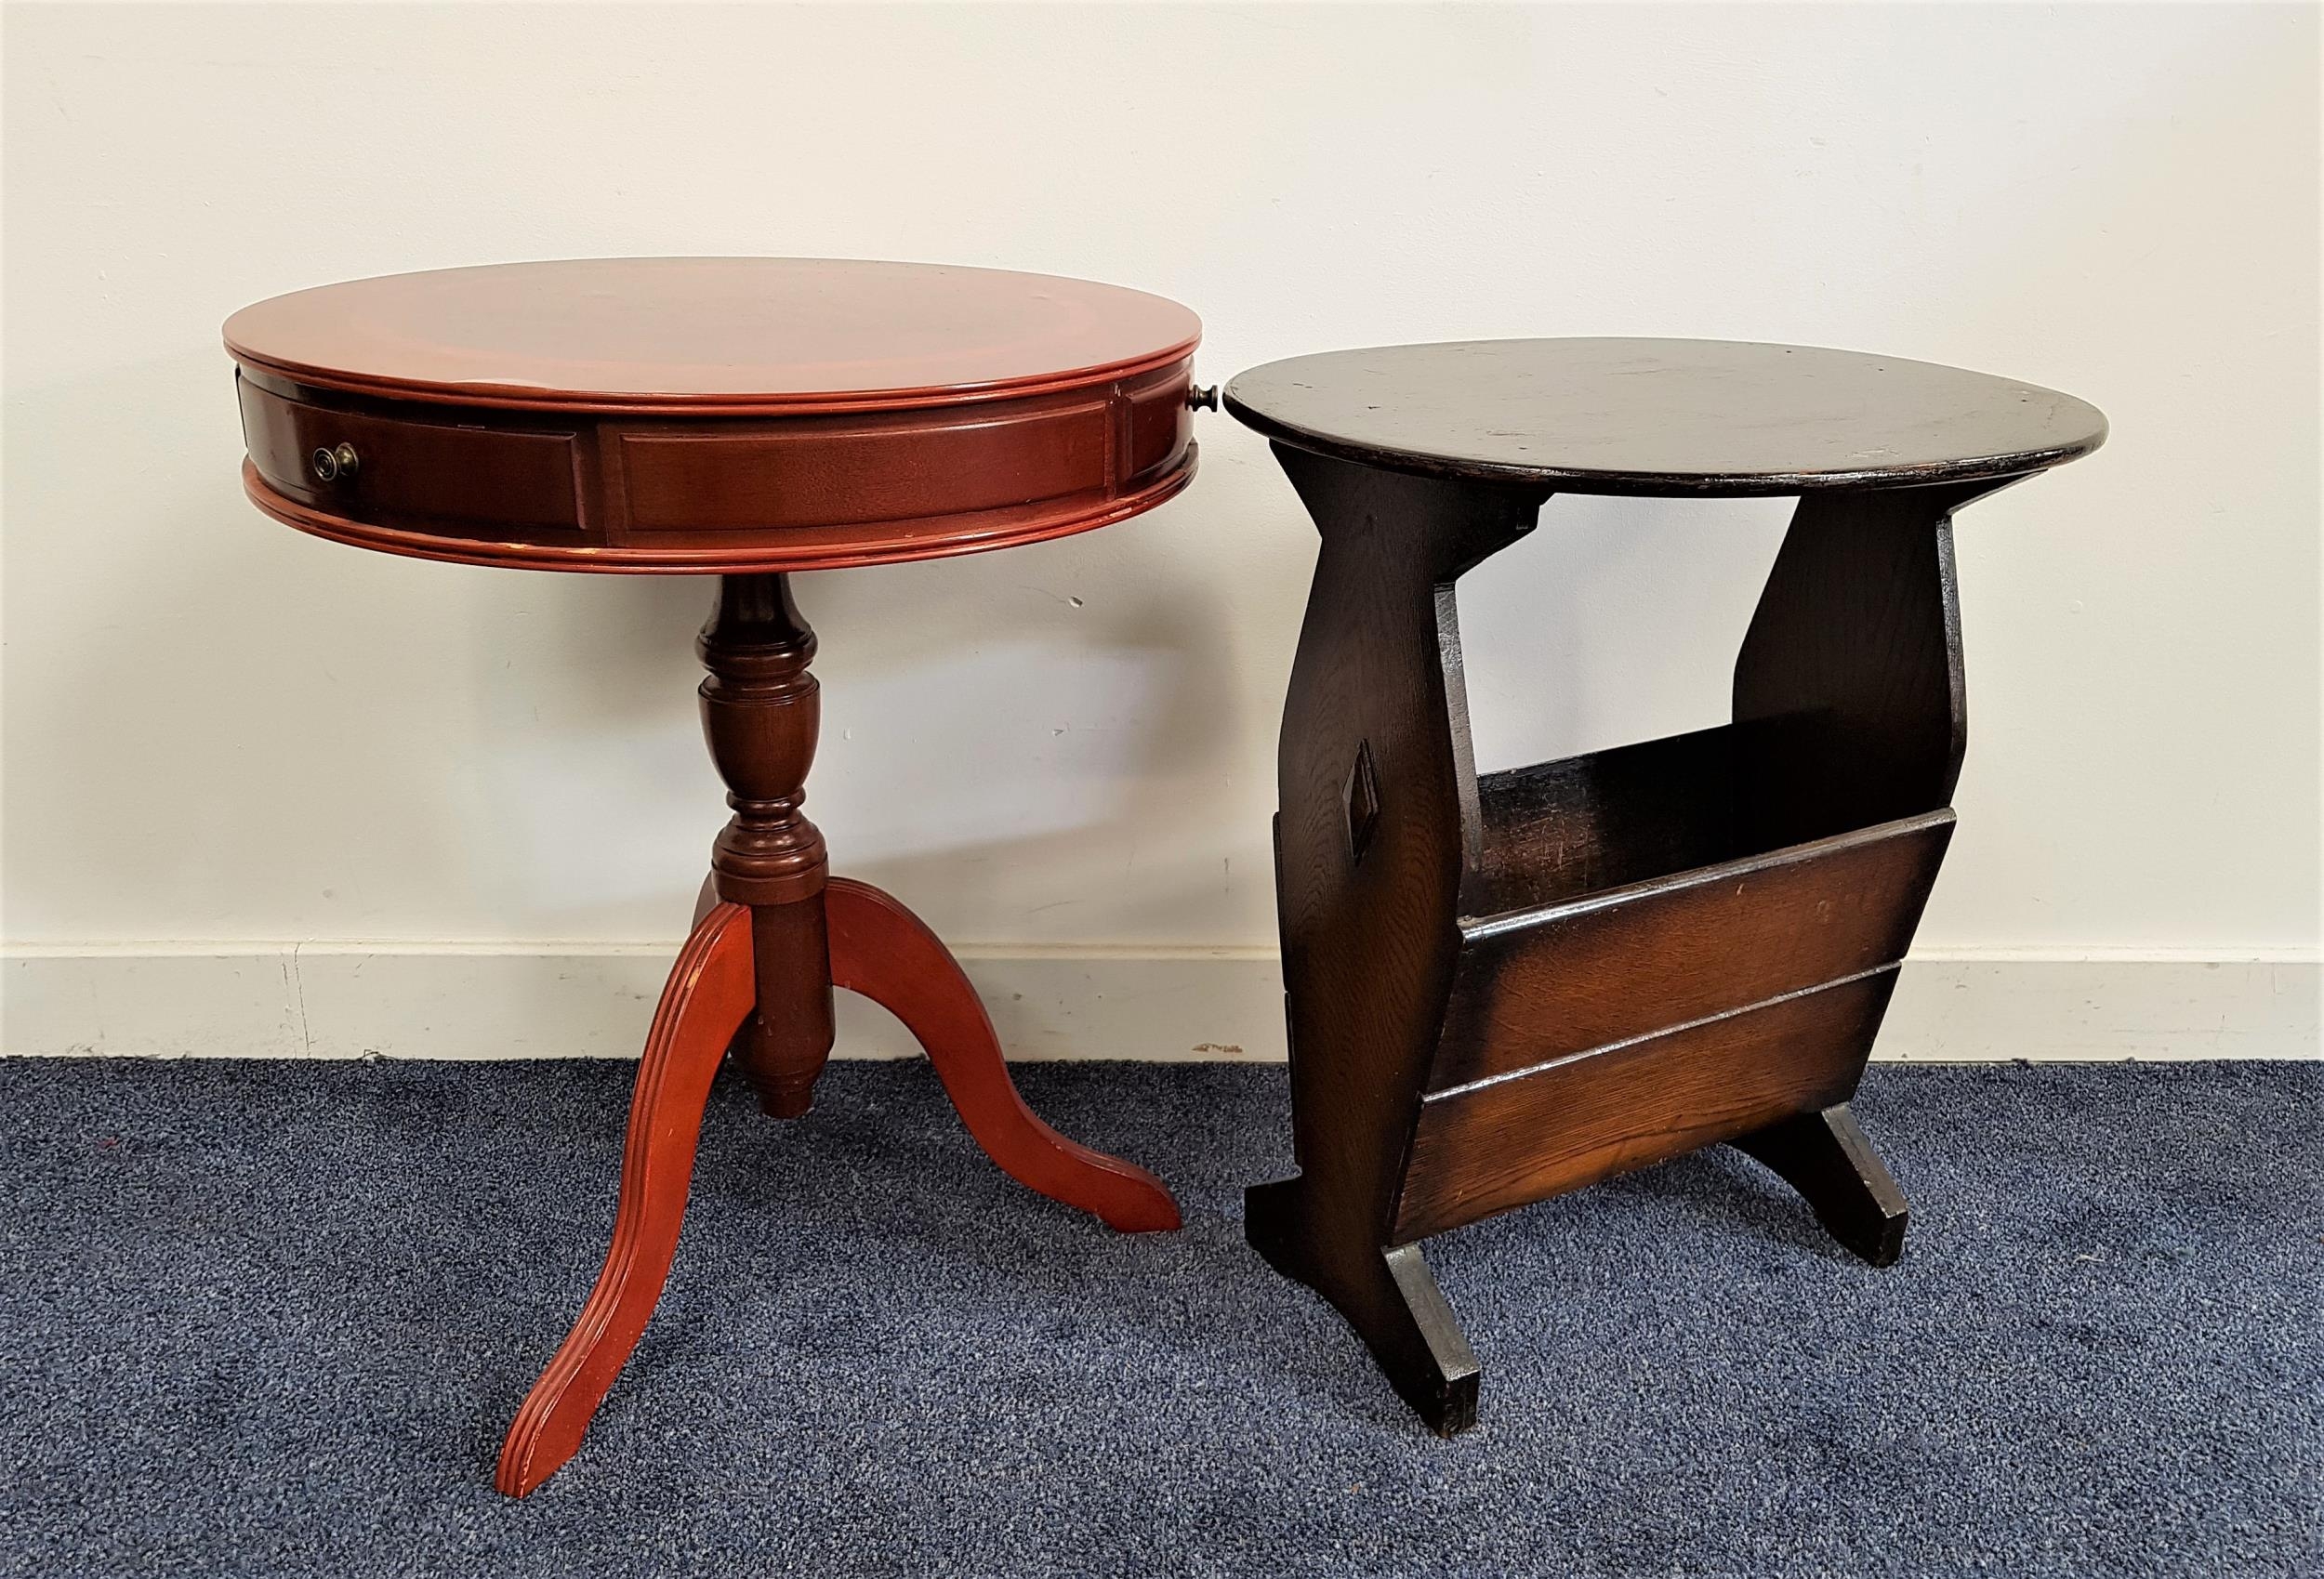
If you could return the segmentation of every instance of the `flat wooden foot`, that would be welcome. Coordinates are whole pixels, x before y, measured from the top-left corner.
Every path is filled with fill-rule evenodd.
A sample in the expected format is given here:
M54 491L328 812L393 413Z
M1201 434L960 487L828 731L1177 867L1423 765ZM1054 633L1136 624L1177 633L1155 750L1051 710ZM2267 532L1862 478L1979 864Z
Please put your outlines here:
M1900 1257L1909 1215L1902 1192L1844 1103L1816 1112L1799 1115L1737 1138L1733 1143L1778 1174L1804 1198L1827 1230L1846 1248L1877 1268L1894 1264Z
M706 1100L725 1049L755 1003L750 910L738 904L716 904L704 913L667 980L641 1059L629 1117L616 1218L607 1260L571 1333L522 1403L507 1435L495 1477L498 1491L522 1497L574 1455L596 1410L634 1348L665 1285L685 1206Z
M1134 1165L1080 1146L1051 1129L1025 1105L1010 1080L993 1026L971 985L944 943L897 900L864 883L833 877L825 895L833 984L868 996L892 1012L919 1041L973 1139L1007 1174L1042 1194L1091 1213L1122 1232L1176 1230L1182 1222L1175 1202L1157 1178Z
M1388 1248L1375 1244L1335 1245L1304 1211L1303 1180L1295 1178L1247 1188L1245 1211L1246 1239L1276 1270L1317 1292L1343 1315L1366 1344L1398 1395L1439 1435L1452 1436L1476 1424L1479 1363L1416 1243Z

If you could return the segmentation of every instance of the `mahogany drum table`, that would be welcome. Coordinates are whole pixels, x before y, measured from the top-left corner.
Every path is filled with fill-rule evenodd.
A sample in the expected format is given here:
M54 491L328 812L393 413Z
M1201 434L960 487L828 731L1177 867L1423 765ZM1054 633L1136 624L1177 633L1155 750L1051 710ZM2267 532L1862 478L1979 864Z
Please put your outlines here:
M297 529L352 546L483 566L720 576L715 611L700 635L702 720L733 813L713 846L702 902L656 1012L637 1078L610 1255L576 1323L516 1415L497 1466L498 1489L522 1496L569 1458L650 1317L672 1260L708 1087L729 1051L771 1115L802 1114L833 1043L832 988L860 992L891 1010L919 1040L974 1140L1012 1178L1128 1232L1178 1228L1177 1205L1155 1177L1058 1136L1019 1099L984 1007L945 946L894 898L827 873L824 840L800 809L819 721L814 636L794 605L786 572L955 555L1058 537L1132 517L1175 495L1194 475L1190 372L1200 323L1175 302L1092 283L984 270L812 259L708 258L578 261L451 270L336 284L260 302L228 320L247 448L244 484L261 510Z
M1405 1400L1441 1432L1474 1423L1479 1367L1418 1249L1424 1237L1713 1143L1734 1142L1790 1182L1844 1246L1878 1266L1901 1253L1907 1206L1847 1109L1948 838L1966 724L1950 518L1964 504L2099 446L2106 422L2091 405L2057 392L1932 364L1806 348L1672 340L1568 339L1404 346L1297 358L1241 374L1225 393L1229 411L1268 437L1323 537L1281 730L1276 859L1299 1174L1247 1191L1247 1237L1276 1269L1321 1292L1355 1327ZM1555 493L1801 497L1736 663L1730 724L1509 771L1476 773L1468 731L1454 583L1534 528L1542 504Z

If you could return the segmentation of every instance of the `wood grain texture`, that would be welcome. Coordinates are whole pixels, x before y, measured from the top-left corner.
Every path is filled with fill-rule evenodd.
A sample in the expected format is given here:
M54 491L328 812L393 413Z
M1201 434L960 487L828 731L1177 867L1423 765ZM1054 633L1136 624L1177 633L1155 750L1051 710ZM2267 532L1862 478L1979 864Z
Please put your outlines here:
M1003 1171L1040 1194L1089 1212L1121 1232L1173 1230L1182 1223L1176 1203L1160 1181L1143 1168L1079 1145L1057 1133L1028 1108L1013 1085L988 1016L965 974L937 936L894 898L866 884L835 877L824 894L829 920L832 980L889 1008L918 1040L973 1139Z
M592 1417L647 1324L668 1274L688 1195L704 1108L723 1053L754 1003L749 910L737 904L719 904L703 916L681 951L666 986L641 1059L629 1117L612 1244L602 1270L572 1331L523 1401L504 1440L495 1477L496 1489L510 1496L527 1495L575 1453Z
M1743 824L1737 785L1750 758L1735 725L1724 726L1484 775L1478 780L1477 848L1462 888L1461 914L1472 918L1522 911L1765 850Z
M1946 810L1750 858L1701 868L1551 907L1463 925L1460 957L1428 1088L1437 1093L1902 961L1952 832L1954 814Z
M1416 1251L1390 1262L1385 1235L1422 1075L1435 1047L1459 941L1454 919L1464 863L1462 791L1466 730L1451 723L1445 665L1458 645L1450 587L1459 572L1524 533L1538 513L1538 492L1475 488L1373 470L1276 445L1276 452L1323 538L1283 720L1278 766L1277 884L1289 1036L1297 1178L1247 1191L1246 1237L1277 1269L1317 1290L1352 1322L1401 1395L1439 1429L1457 1429L1475 1417L1476 1365ZM1361 756L1371 761L1378 802L1359 862L1350 847L1348 786Z
M717 604L695 645L708 674L698 690L704 733L714 763L728 786L732 815L712 846L711 873L720 899L752 907L758 1006L735 1041L733 1052L769 1114L788 1119L805 1114L834 1041L834 1024L823 894L827 876L827 853L822 835L801 809L819 733L820 687L809 669L817 648L813 633L798 612L786 575L721 577Z
M947 404L1133 375L1186 357L1200 338L1200 320L1179 303L1123 287L1053 276L944 265L787 257L654 257L539 261L422 271L327 284L272 298L238 310L224 324L225 345L237 362L310 385L386 399L483 407L704 414L780 414Z
M398 555L488 565L622 573L752 572L893 562L989 550L1076 533L1132 517L1174 496L1190 481L1199 458L1182 409L1192 364L1183 361L1143 379L995 403L971 410L754 420L636 421L574 416L569 431L544 431L540 414L391 405L294 388L279 395L244 372L245 493L266 514L315 536ZM311 473L312 450L345 443L363 458L355 474L324 482Z
M1916 708L1899 694L1882 699L1879 730L1836 728L1834 710L1803 702L1791 711L1483 776L1478 782L1478 850L1464 879L1460 911L1466 920L1477 923L1851 833L1942 808L1943 767L1911 759L1916 745L1966 726L1952 682L1957 666L1957 640L1922 654L1923 682L1934 682ZM1886 659L1869 649L1835 650L1819 683L1829 693L1863 684L1849 672ZM1948 609L1924 610L1941 628Z
M1903 1202L1845 1112L1948 837L1966 721L1949 518L1971 498L2097 446L2105 418L2071 397L1957 370L1814 349L1673 341L1528 341L1386 348L1298 359L1240 375L1227 389L1227 409L1268 437L1324 538L1284 715L1275 843L1299 1176L1246 1191L1246 1235L1274 1268L1323 1292L1355 1327L1401 1396L1439 1430L1475 1419L1475 1360L1414 1248L1419 1238L1705 1145L1732 1138L1790 1179L1843 1243L1879 1261L1901 1245ZM1480 777L1468 737L1454 580L1526 530L1550 492L1802 495L1735 668L1733 721L1718 728Z
M1425 475L1536 483L1576 493L1758 495L1893 487L2020 476L2093 452L2107 435L2105 416L2087 403L2054 390L1942 365L1821 348L1683 339L1574 338L1452 342L1333 351L1278 362L1237 375L1225 390L1227 410L1265 435L1316 454Z
M716 840L697 923L664 997L640 1071L612 1251L579 1322L510 1426L495 1483L522 1496L568 1459L648 1319L671 1264L706 1091L728 1051L775 1116L804 1113L832 1045L834 980L888 1006L918 1034L973 1136L1011 1176L1128 1231L1178 1228L1177 1205L1153 1175L1059 1137L1019 1099L981 1004L947 950L903 906L863 885L831 883L824 838L802 809L820 726L814 634L799 613L785 572L968 553L1086 530L1149 509L1184 486L1195 467L1188 399L1197 321L1175 303L1080 281L898 265L728 259L587 262L404 275L301 293L244 310L227 324L245 428L244 489L262 510L313 535L389 552L472 564L640 573L721 573L718 606L700 636L702 726L733 814Z
M1784 844L1935 809L1948 805L1965 752L1967 719L1951 511L1996 486L1986 483L1802 499L1738 652L1733 685L1733 717L1752 730L1753 770L1741 776L1744 820L1763 842Z
M737 573L863 565L981 551L1089 531L1150 509L1183 489L1197 465L1188 403L1198 321L1175 303L1113 287L998 271L786 259L662 259L448 270L350 283L260 303L229 321L246 430L245 492L268 515L316 536L395 554L486 565L638 573ZM318 473L312 455L345 445L361 464L336 476Z
M1429 1097L1421 1107L1390 1240L1404 1243L1743 1134L1795 1113L1843 1103L1854 1091L1896 979L1893 966L1858 978L1631 1043L1621 1044Z
M735 532L841 526L1009 508L1103 486L1108 477L1113 406L1102 398L1051 409L994 415L968 407L946 421L791 429L728 427L717 431L625 428L615 435L627 501L626 522L633 533Z
M940 516L860 528L831 527L765 533L665 533L650 541L570 543L546 540L537 533L516 533L506 521L464 536L439 522L386 524L313 509L278 493L247 459L242 467L244 494L263 513L312 537L397 556L498 568L627 574L761 573L889 564L991 551L1075 535L1134 518L1178 495L1195 477L1197 450L1189 443L1176 467L1120 493L1086 493L1063 501L956 516Z
M583 441L577 430L519 427L481 429L447 422L318 406L279 394L246 377L237 381L251 464L283 494L320 513L338 508L424 524L436 532L462 534L508 527L541 533L551 541L581 541ZM312 462L316 451L350 444L361 461L352 475L318 476Z

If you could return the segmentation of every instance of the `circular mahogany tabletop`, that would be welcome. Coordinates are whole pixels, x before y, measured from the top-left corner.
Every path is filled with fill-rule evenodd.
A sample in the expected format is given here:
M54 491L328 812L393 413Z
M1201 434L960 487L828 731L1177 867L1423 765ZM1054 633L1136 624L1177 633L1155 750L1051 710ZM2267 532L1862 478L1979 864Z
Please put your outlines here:
M237 312L223 326L227 348L238 362L323 388L429 401L558 409L783 412L902 407L1027 391L1149 369L1192 351L1200 336L1196 315L1167 298L1090 282L984 269L858 260L759 257L576 259L453 269L352 281L275 296Z
M1187 399L1200 321L1183 306L1146 293L1089 282L984 269L852 260L744 257L574 260L455 269L335 283L259 302L229 318L223 336L241 375L250 496L277 519L321 535L393 552L474 562L605 571L739 572L817 568L959 553L1063 535L1135 515L1182 489L1195 466Z
M1241 374L1227 386L1225 406L1246 425L1291 446L1370 466L1438 476L1540 483L1563 492L1651 494L1777 494L1826 488L1895 487L2024 475L2093 451L2106 439L2107 421L2094 406L2054 390L1933 363L1810 347L1685 339L1572 338L1469 341L1351 349L1279 361Z

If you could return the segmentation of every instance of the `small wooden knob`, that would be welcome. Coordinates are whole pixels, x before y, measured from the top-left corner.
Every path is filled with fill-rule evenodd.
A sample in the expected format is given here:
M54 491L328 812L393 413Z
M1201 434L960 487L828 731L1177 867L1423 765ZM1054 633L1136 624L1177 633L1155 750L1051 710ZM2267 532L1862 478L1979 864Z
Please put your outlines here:
M1205 387L1194 386L1188 389L1187 405L1194 410L1208 409L1215 411L1219 409L1219 389L1217 386Z
M359 467L359 458L352 445L343 441L335 447L318 448L312 454L310 464L317 479L325 483L354 476Z

